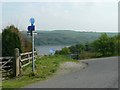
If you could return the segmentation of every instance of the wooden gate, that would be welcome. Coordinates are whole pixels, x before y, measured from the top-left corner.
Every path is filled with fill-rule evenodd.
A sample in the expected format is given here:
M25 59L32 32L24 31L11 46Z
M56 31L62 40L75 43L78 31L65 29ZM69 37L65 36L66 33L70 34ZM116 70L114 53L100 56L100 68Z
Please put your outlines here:
M11 57L0 57L0 73L4 79L4 77L10 77L8 76L13 75L13 59L15 58Z

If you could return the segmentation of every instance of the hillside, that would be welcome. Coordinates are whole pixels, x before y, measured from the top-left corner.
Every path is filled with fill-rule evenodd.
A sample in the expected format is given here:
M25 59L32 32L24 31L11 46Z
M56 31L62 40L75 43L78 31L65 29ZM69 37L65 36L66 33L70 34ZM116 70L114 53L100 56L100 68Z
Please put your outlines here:
M92 32L81 32L66 30L55 30L53 31L37 31L37 33L39 34L35 35L35 45L71 45L75 44L82 43L90 42L98 38L102 33ZM25 32L21 32L26 36L26 38L30 39L30 36L27 36L27 32L23 31ZM112 36L113 36L118 33L107 33L107 35Z

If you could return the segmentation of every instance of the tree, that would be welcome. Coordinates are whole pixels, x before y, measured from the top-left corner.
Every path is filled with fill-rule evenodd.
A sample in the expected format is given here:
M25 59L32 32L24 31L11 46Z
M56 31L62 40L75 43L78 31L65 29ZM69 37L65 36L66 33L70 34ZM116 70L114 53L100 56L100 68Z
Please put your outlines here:
M2 56L13 56L14 54L14 50L15 48L19 48L20 52L22 52L21 47L21 43L20 38L18 34L18 32L19 32L17 28L16 28L12 25L10 26L5 28L2 33Z
M78 54L84 51L85 48L84 45L80 44L76 44L78 45L75 45L76 49L76 51Z
M105 33L101 35L98 39L93 42L93 44L95 51L102 54L102 56L108 56L113 54L114 52L114 46L115 46L112 38L109 38L106 33Z
M71 53L76 53L77 51L77 49L74 45L69 47Z
M66 47L62 48L62 49L60 53L65 55L70 54L70 49Z
M91 43L86 42L84 47L86 48L84 50L89 52L93 51L93 48Z
M2 35L2 56L13 56L14 54L14 50L15 48L19 48L21 54L22 51L23 52L31 51L32 47L31 41L30 43L24 36L23 38L23 35L19 32L18 28L17 28L13 25L9 26L8 26L3 30Z
M113 37L112 38L114 42L115 47L114 45L114 51L115 55L120 55L120 34L118 32L118 35L116 35Z

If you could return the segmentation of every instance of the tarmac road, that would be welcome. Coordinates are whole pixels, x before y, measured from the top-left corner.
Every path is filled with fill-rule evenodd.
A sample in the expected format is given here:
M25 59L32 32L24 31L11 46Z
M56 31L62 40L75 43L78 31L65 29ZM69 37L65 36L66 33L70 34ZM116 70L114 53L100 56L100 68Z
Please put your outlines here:
M25 87L23 88L118 88L118 57L111 57L107 58L100 58L88 60L81 61L89 64L88 65L86 68L85 68L81 70L81 69L76 71L67 73L63 75L59 75L58 77L54 77L54 78L32 84Z

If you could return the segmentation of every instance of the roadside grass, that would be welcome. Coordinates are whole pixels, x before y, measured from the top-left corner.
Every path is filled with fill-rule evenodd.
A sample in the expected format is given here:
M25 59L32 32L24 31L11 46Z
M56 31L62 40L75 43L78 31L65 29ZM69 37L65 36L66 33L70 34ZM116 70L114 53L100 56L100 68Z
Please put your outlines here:
M101 54L100 53L88 52L81 52L83 53L79 54L79 57L81 60L94 58L100 58L101 56Z
M13 90L15 88L19 88L35 82L47 79L48 78L53 75L54 75L55 71L56 72L60 65L60 63L69 62L67 61L74 62L79 62L76 60L74 60L67 57L63 55L56 55L52 56L47 56L41 57L43 58L38 57L35 62L35 68L36 72L35 70L35 75L33 75L32 70L32 64L29 65L24 68L23 69L21 73L23 73L18 77L6 80L5 79L2 83L3 90Z
M104 56L100 53L94 52L83 52L79 54L80 61L81 60L91 59L98 58L103 58L107 57L120 56L119 54L113 55Z

